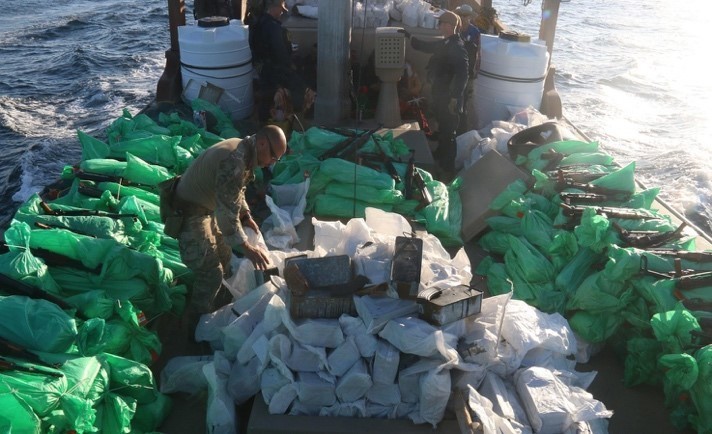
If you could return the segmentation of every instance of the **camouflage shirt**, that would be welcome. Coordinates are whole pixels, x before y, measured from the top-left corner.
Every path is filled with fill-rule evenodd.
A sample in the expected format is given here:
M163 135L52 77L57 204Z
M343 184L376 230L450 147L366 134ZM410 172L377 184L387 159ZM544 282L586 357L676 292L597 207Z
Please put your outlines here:
M220 230L226 242L232 246L243 244L247 238L240 222L240 216L249 211L244 195L247 184L254 179L253 169L257 167L257 158L254 135L243 139L227 139L212 146L203 152L189 167L182 176L177 189L177 195L181 199L203 207L213 212Z

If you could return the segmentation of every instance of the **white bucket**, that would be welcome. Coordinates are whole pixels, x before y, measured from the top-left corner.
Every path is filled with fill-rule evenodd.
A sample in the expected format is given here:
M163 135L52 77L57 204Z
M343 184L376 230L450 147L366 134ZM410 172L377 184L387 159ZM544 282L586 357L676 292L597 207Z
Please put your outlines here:
M178 32L181 62L181 71L184 97L189 102L198 97L201 88L209 83L224 90L217 103L233 120L245 119L251 115L253 107L253 90L252 86L253 72L247 27L238 20L227 20L220 17L210 17L199 20L198 25L180 26Z
M475 81L475 110L477 117L477 130L494 120L507 120L515 113L530 106L540 109L549 57L545 42L541 40L528 41L528 37L509 33L498 36L482 34L481 39L481 61L479 73Z

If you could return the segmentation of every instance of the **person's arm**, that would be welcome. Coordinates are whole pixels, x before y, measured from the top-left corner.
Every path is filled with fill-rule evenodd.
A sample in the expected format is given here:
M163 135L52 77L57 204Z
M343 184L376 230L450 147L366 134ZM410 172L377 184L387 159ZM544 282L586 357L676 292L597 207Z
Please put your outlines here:
M424 52L433 54L443 49L442 39L431 40L429 41L424 41L414 37L411 37L411 44L413 49Z
M228 159L221 161L216 174L216 204L215 215L218 226L227 244L241 250L244 255L253 262L256 269L266 269L269 262L266 252L262 249L249 243L243 228L243 223L255 230L259 234L259 229L249 213L249 208L244 198L246 163L238 157L238 154L233 152Z
M450 88L451 96L450 94L451 99L456 99L459 109L461 109L464 98L464 92L467 84L468 72L468 56L464 47L460 44L454 44L451 48L450 63L454 74Z

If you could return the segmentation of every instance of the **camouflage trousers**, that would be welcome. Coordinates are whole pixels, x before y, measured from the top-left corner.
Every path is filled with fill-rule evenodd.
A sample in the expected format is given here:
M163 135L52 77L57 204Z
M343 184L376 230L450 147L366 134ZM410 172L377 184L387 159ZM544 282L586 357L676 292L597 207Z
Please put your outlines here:
M228 291L222 287L222 277L231 275L230 264L232 250L224 241L215 219L212 215L186 216L178 238L181 258L184 264L193 271L194 275L193 287L188 299L187 310L201 314L213 312L221 306L216 306L216 301L228 294L220 294L221 291Z

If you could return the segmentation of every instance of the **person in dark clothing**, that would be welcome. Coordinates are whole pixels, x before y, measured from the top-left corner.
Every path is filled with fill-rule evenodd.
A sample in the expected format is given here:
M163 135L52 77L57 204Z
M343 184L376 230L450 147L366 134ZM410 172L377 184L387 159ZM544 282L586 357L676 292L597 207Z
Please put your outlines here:
M464 95L468 74L468 56L463 43L458 33L460 22L458 15L446 10L440 17L438 28L443 39L432 41L423 41L416 38L411 38L412 47L417 50L433 54L427 65L427 78L431 85L433 109L438 125L438 147L434 154L442 170L451 174L454 170L454 162L456 155L456 149L454 140L464 102Z
M279 87L287 88L291 94L293 107L301 107L305 87L301 78L295 68L292 57L292 45L288 30L283 27L280 18L287 10L284 0L265 0L263 13L257 17L252 17L253 24L250 25L250 44L253 56L253 63L259 74L259 89L261 94L259 108L259 119L263 122L268 120L275 93Z

